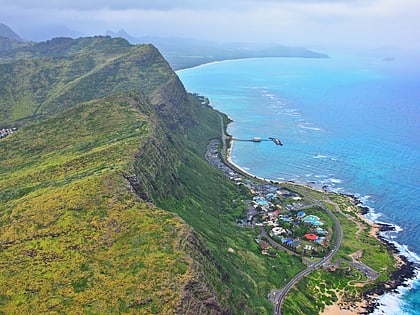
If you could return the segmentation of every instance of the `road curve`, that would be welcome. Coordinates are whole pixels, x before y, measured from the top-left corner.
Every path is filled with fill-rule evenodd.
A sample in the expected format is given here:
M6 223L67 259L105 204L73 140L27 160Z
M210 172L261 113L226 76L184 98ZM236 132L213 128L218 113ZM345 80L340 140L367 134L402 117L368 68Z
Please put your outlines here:
M288 282L284 288L279 291L274 300L274 315L281 315L281 308L285 298L290 289L301 279L313 271L329 261L336 253L341 245L342 237L342 229L340 224L337 218L331 211L331 210L319 201L307 195L306 198L316 205L320 207L333 219L335 227L336 236L336 240L333 249L322 259L318 262L309 266L308 268L300 272L296 275ZM230 163L227 158L227 149L226 140L228 137L225 132L224 120L221 114L217 112L217 114L220 118L222 135L222 147L221 156L223 161L232 168L246 176L250 175L244 173L236 167Z
M287 294L294 285L301 279L309 274L314 270L328 262L336 253L341 245L342 237L342 229L340 224L337 218L331 211L331 210L319 201L311 197L307 197L310 201L323 209L333 220L335 225L336 237L335 243L333 249L322 259L318 262L310 266L293 277L280 292L276 297L274 301L274 315L282 315L281 309L282 305Z

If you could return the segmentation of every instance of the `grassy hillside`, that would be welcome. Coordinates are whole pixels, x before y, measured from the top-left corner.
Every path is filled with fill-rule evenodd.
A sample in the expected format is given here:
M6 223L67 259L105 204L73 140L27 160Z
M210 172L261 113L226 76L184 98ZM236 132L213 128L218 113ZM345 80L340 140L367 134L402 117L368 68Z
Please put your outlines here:
M104 313L169 314L174 312L182 296L182 290L173 290L185 286L194 273L191 268L192 259L177 245L191 231L176 215L158 209L141 201L134 193L121 174L129 170L139 143L149 136L151 125L150 118L143 115L139 108L150 106L137 93L129 96L118 95L101 100L78 105L63 114L23 128L17 133L0 142L0 167L2 175L0 179L1 202L0 207L0 263L2 270L0 277L0 312L7 314L42 313Z
M174 141L179 141L177 155L182 162L177 168L177 176L179 184L174 187L169 195L163 196L157 193L153 196L155 203L165 210L177 212L193 228L206 243L209 249L207 259L213 260L217 267L218 272L213 274L207 273L212 283L216 283L216 289L223 302L235 314L266 314L271 312L272 306L266 297L271 289L281 287L303 267L300 259L280 252L278 258L263 256L259 247L254 240L258 233L258 229L245 228L241 227L236 223L245 207L241 200L249 196L249 191L241 188L226 179L224 175L208 163L203 158L209 138L220 138L220 120L218 115L213 111L200 106L197 110L197 117L199 124L187 130L185 137L176 137Z
M233 314L265 314L273 308L266 298L272 287L280 287L304 266L297 258L282 254L277 258L263 256L254 240L258 231L239 227L236 222L244 207L242 200L248 193L227 180L223 174L208 164L203 157L209 139L221 137L219 116L213 111L201 105L185 92L182 84L156 49L149 45L132 46L123 40L99 37L79 40L58 39L16 51L0 60L1 125L18 125L20 130L0 141L0 263L2 270L0 277L0 313L34 313Z
M131 46L126 40L97 37L92 39L84 38L76 40L59 38L43 43L13 51L12 59L0 58L0 93L2 97L0 101L0 125L21 124L26 121L37 119L58 113L78 103L96 99L117 92L134 89L140 91L146 95L150 95L159 86L176 77L167 63L152 45Z

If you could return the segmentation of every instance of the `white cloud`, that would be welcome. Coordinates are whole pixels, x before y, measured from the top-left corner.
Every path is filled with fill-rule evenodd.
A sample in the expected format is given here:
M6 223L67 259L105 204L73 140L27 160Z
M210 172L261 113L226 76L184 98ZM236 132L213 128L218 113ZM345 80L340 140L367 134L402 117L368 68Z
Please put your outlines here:
M3 0L0 4L0 20L18 29L35 28L39 25L53 24L57 25L61 24L85 34L94 34L103 33L108 29L125 29L134 36L150 35L191 37L215 40L268 41L297 45L372 45L414 45L414 38L419 38L420 22L420 2L416 0L355 0L351 1L313 0L294 1L290 0L244 0L228 1L224 0L204 1L191 0L171 1L120 0L116 1L88 1L84 0L62 1Z

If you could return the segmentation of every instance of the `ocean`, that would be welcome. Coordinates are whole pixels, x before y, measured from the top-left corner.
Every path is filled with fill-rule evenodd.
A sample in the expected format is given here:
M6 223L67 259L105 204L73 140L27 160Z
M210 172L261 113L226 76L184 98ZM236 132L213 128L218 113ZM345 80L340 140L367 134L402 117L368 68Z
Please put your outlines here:
M277 58L244 59L213 63L177 72L188 91L198 93L208 97L213 107L229 115L233 121L227 131L237 139L267 138L272 137L279 138L284 145L278 146L268 140L261 143L234 141L231 155L233 162L252 174L268 179L308 184L318 188L325 187L329 190L356 195L372 211L367 215L371 220L393 224L397 231L385 234L409 260L420 264L420 61L407 58L387 58L375 56L358 57L337 55L327 59ZM399 293L387 294L380 299L381 305L375 314L419 314L420 304L420 277L409 281L407 287L398 289Z

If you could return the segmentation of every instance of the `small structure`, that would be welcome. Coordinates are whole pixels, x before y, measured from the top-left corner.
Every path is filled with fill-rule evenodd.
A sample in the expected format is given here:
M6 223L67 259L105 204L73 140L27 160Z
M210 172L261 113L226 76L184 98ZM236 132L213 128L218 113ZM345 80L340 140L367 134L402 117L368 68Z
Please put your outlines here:
M294 240L293 242L289 244L292 248L296 248L300 246L300 242L298 240Z
M276 227L274 228L273 228L271 232L272 232L273 235L277 236L287 232L284 228L280 227Z
M314 241L318 239L318 236L314 234L309 233L304 235L306 239L313 241Z
M316 231L317 234L321 234L324 235L328 234L328 232L321 228L317 228Z
M306 214L304 211L300 211L297 213L297 217L300 218L304 217Z
M277 197L275 195L274 193L268 193L266 196L267 199L271 201L272 200Z
M313 247L312 246L307 244L306 246L305 244L304 250L308 250L309 251L313 249Z
M262 196L260 197L255 197L253 198L256 203L261 206L268 206L269 204L267 200L263 197Z
M281 220L285 222L291 222L291 219L286 215L281 215L280 217L279 215L279 220Z
M280 139L271 137L268 138L275 143L277 145L283 146L283 144Z
M315 226L320 226L324 224L318 220L320 219L316 216L312 215L309 215L305 217L304 216L303 221L306 223L308 223Z

